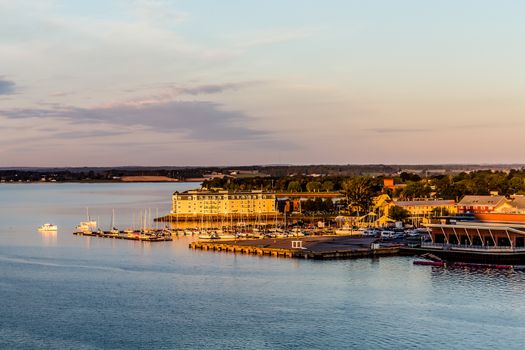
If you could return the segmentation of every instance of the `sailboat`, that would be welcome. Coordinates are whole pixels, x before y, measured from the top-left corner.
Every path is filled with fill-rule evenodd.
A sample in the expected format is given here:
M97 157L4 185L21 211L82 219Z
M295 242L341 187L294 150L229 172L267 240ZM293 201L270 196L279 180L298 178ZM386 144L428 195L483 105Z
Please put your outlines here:
M114 237L119 235L120 233L120 232L115 226L115 212L113 208L112 210L112 214L111 227L109 233L108 231L108 235Z
M90 233L96 229L97 227L97 221L91 219L89 215L89 210L90 209L86 208L86 221L82 221L74 228L79 232L86 233Z

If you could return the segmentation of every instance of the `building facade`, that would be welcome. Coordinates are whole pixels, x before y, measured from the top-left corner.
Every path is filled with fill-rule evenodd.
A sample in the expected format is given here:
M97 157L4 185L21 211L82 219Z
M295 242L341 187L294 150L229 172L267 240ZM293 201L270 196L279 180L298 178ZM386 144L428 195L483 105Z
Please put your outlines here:
M470 247L516 247L521 248L525 247L525 225L521 224L513 224L494 222L460 222L452 224L431 224L425 225L431 229L431 239L434 244L438 244L459 245L465 248Z
M411 216L417 216L428 217L436 214L440 216L447 215L451 215L456 214L457 210L455 200L433 200L421 199L423 200L401 201L393 201L394 205L401 207L407 210Z
M506 208L510 207L509 202L504 196L480 195L465 195L457 205L458 213L484 213L501 212L506 211Z
M183 193L175 192L172 197L172 214L186 216L254 216L273 215L277 214L276 205L276 197L275 193L259 191L232 192L226 191L215 191L195 190L193 191L187 191Z

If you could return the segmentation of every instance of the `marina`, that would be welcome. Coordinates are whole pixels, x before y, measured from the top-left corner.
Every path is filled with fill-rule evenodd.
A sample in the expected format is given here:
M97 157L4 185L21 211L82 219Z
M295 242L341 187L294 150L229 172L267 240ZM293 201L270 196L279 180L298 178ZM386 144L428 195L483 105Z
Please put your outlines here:
M113 208L112 210L110 230L106 231L99 228L97 220L92 220L89 214L89 209L86 207L86 221L81 221L75 228L74 235L81 236L119 239L141 241L159 242L166 241L172 241L172 232L167 228L160 228L157 226L154 228L147 227L148 218L151 218L151 210L141 210L138 216L140 229L130 228L123 230L116 229L115 216L115 211ZM133 213L132 227L135 227L135 214Z
M137 231L93 231L87 232L77 231L72 233L75 235L82 236L105 238L140 241L156 242L171 241L173 240L170 234L163 231L153 231L149 232Z

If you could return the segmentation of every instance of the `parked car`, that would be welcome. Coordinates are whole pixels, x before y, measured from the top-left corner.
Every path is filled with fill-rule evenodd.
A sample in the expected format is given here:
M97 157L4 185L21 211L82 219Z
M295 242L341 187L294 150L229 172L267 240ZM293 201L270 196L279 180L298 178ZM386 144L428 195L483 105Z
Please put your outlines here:
M381 231L381 233L380 237L383 239L390 239L394 238L396 233L393 231L387 230L383 230L385 231Z

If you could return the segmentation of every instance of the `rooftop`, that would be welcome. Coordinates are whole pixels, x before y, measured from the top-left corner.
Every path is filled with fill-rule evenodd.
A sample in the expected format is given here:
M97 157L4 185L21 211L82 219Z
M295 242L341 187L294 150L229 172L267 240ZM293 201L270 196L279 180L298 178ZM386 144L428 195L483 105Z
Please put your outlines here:
M455 200L413 200L411 201L395 201L394 203L398 206L402 207L411 206L451 206L455 204Z
M226 194L231 195L242 195L265 194L275 194L275 192L266 192L261 190L243 191L220 190L188 190L188 191L181 192L183 193L177 191L172 194L176 195L174 194L183 195L204 195L202 196L211 195L222 195Z
M512 199L511 204L512 206L518 209L525 209L525 197L523 196L516 196Z
M507 199L503 196L498 196L482 195L478 196L474 195L466 195L457 205L464 206L496 206L504 203Z

